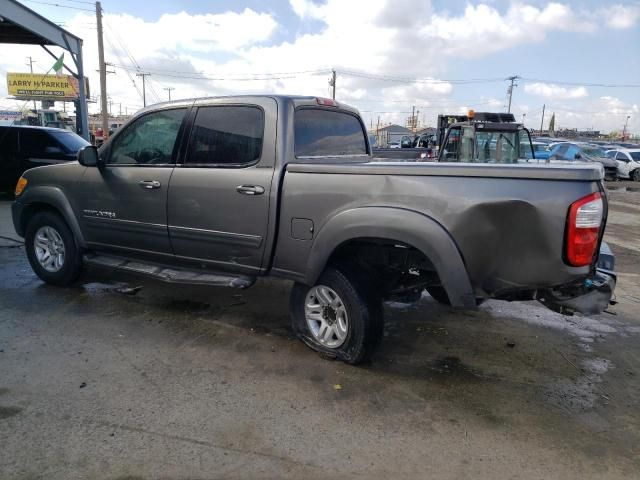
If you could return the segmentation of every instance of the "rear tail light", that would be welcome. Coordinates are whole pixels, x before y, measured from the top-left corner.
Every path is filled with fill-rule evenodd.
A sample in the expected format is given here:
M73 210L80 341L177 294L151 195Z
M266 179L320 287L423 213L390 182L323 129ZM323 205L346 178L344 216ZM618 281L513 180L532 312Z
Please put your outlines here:
M600 230L602 223L604 206L601 194L596 192L574 202L570 207L568 219L566 242L566 257L569 264L577 267L590 265L592 262L596 253Z

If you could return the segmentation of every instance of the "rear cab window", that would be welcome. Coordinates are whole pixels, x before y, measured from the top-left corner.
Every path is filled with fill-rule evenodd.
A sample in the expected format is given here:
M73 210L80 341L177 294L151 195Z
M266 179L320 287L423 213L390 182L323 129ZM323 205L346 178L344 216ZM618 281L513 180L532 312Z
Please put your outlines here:
M295 157L300 158L307 158L333 156L364 156L368 155L366 135L360 120L356 115L346 112L316 108L302 107L296 110L294 122L295 132Z
M72 154L76 153L85 146L90 145L85 139L74 133L69 131L56 131L50 133L62 146L65 153Z

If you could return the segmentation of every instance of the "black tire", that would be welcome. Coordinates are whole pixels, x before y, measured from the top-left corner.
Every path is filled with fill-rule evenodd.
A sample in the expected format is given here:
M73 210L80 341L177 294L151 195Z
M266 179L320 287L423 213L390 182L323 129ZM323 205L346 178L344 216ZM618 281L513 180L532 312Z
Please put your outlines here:
M633 171L630 176L633 181L640 182L640 168Z
M425 288L431 297L435 299L438 303L449 306L451 305L450 301L447 294L445 290L442 286L433 286Z
M298 283L294 284L290 299L290 309L293 330L297 337L314 350L353 365L360 363L370 357L380 342L383 331L383 311L381 299L369 285L368 281L352 271L328 267L317 281L317 286L321 285L326 286L335 291L344 305L348 318L348 327L346 337L343 343L335 348L330 348L317 342L306 320L305 309L306 296L313 287Z
M34 215L27 225L25 237L25 244L28 260L34 272L46 283L58 286L67 286L73 283L78 277L82 269L81 253L75 242L73 235L67 224L58 214L48 211L44 211ZM35 245L34 243L36 234L41 227L51 227L58 233L61 238L64 245L64 261L60 269L54 272L48 271L41 265L37 258Z

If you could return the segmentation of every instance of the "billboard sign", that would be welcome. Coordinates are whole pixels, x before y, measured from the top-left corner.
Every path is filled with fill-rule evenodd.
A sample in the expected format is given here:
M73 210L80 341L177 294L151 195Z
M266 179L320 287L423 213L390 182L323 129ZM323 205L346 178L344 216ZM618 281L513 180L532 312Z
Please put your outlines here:
M9 72L7 75L7 85L8 93L19 99L29 100L34 99L67 100L76 100L79 96L78 80L71 75L64 75L60 76L54 75L31 73L17 73Z

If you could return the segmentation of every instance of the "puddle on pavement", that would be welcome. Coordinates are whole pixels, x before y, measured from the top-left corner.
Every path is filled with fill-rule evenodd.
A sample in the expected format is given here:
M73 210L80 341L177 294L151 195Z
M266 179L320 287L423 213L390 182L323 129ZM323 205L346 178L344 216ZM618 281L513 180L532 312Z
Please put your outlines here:
M13 406L0 406L0 420L6 419L17 415L23 410L22 408Z

